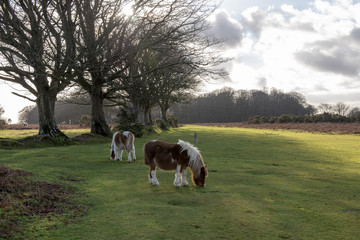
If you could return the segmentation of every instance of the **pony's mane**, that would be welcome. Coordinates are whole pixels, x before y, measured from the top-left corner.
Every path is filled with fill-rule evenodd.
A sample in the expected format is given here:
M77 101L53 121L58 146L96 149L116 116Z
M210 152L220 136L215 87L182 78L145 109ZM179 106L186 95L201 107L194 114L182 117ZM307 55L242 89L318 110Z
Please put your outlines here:
M179 139L177 144L180 145L181 149L180 153L186 150L190 160L189 161L189 166L195 174L197 177L200 173L200 169L205 166L204 162L200 153L200 152L197 147L194 146L188 142L187 142L180 140Z

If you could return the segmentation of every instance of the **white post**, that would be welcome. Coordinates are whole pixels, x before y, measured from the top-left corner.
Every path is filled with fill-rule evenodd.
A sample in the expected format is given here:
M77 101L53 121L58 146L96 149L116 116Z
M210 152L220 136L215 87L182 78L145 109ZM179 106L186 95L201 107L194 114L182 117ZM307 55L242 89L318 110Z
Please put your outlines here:
M194 144L198 144L198 136L196 131L194 134Z

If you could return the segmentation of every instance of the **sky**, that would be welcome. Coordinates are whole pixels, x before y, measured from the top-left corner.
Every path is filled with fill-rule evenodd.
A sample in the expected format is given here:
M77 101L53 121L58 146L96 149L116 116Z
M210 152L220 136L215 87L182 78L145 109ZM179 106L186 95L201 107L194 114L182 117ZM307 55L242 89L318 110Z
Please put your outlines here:
M227 81L216 84L207 84L205 88L209 91L225 87L248 90L255 89L279 89L285 92L295 91L304 95L308 103L316 106L322 103L334 104L342 101L352 107L360 106L360 0L233 0L223 0L221 5L211 17L212 33L224 41L222 49L223 55L232 59L225 65L229 72L229 77ZM0 81L0 104L5 110L3 117L11 118L13 123L17 122L18 112L24 107L34 103L13 95L11 91L19 92L22 88L18 86L11 87Z
M234 89L266 89L276 88L286 92L295 91L304 95L309 103L316 106L321 103L328 103L332 104L343 102L354 107L360 105L360 0L353 0L314 0L310 1L302 0L285 1L277 0L224 0L220 8L215 13L212 19L214 34L224 39L224 53L233 59L228 64L231 81L223 84ZM210 88L217 89L217 85L211 85Z

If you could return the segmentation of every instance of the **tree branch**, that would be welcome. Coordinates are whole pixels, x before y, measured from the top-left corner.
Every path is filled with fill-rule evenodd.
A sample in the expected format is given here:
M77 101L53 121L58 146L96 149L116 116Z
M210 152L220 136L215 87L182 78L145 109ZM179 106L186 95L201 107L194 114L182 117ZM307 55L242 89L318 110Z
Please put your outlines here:
M19 94L15 92L10 92L13 94L17 96L28 100L32 102L36 102L36 100L30 99L30 98L23 95Z

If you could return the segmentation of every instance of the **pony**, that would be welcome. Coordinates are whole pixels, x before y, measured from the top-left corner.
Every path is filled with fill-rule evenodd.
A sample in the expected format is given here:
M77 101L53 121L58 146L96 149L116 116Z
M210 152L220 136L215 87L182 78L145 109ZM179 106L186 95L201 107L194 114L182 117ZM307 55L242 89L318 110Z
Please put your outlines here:
M136 160L135 151L134 141L135 139L134 134L128 131L125 131L121 133L120 132L116 132L113 134L112 143L110 147L110 160L116 160L121 161L122 159L123 150L127 151L128 158L128 162L132 161L131 154L132 153L133 158L134 162Z
M185 186L190 186L186 179L187 168L189 167L194 185L201 187L205 187L205 178L208 174L207 167L204 162L199 150L188 142L180 140L175 144L157 140L152 140L144 144L143 152L144 151L145 164L149 166L149 182L154 185L159 186L159 182L156 177L156 167L157 167L163 170L176 170L174 186L178 187Z

